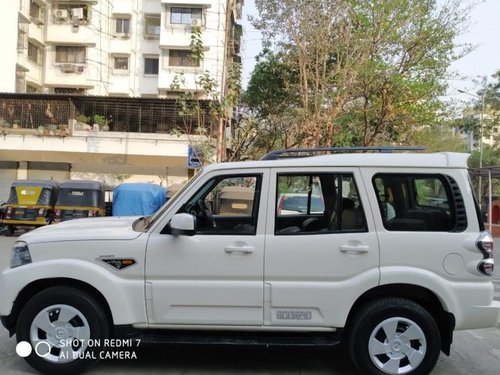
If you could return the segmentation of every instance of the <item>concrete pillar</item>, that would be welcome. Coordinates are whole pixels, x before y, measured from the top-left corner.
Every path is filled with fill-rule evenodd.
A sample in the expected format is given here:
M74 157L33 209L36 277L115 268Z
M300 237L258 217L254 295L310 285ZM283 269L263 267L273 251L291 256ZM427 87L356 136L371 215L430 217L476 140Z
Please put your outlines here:
M28 162L23 162L22 160L19 164L17 172L17 179L27 179L28 175Z

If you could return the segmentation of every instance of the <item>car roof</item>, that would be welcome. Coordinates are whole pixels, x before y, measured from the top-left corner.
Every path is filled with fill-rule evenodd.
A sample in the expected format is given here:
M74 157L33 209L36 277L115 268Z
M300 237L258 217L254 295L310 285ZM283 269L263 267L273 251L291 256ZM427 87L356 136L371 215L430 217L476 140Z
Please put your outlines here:
M205 171L229 169L238 169L270 167L326 167L330 166L345 167L409 167L416 168L420 167L427 168L452 168L467 169L467 160L470 155L465 153L442 152L438 153L357 153L335 154L293 158L289 158L274 160L268 160L222 163L212 164L205 167Z

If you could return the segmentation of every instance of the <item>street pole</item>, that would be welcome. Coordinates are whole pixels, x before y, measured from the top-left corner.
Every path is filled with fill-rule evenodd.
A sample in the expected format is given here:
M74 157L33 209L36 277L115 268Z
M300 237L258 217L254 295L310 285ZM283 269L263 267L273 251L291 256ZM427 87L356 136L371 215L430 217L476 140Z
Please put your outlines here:
M479 144L479 168L478 189L478 196L480 212L482 209L482 179L481 170L483 166L483 126L484 118L485 102L485 98L486 90L484 89L481 95L473 94L462 90L458 90L458 92L469 95L481 100L481 107L479 125L479 131L480 135Z
M479 165L480 171L478 183L479 197L479 207L481 211L482 209L482 178L481 174L483 165L483 120L484 116L485 96L485 92L484 90L481 96L481 102L480 123L480 142L479 146L480 148Z

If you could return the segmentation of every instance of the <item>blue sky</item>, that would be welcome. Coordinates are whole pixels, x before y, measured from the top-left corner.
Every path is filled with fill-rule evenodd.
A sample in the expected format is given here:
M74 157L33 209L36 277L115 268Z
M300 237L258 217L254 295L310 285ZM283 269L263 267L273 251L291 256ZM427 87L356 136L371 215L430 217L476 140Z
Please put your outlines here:
M467 96L456 92L460 89L474 93L479 89L479 85L473 81L476 76L487 76L491 81L491 75L500 69L500 0L487 0L479 2L471 14L469 26L466 32L457 39L457 43L470 43L476 46L475 50L452 65L451 69L459 74L461 78L449 80L449 96L460 99L460 95ZM255 64L255 57L261 50L261 34L255 30L247 20L247 16L257 14L253 0L245 0L243 19L244 33L242 61L243 59L243 83L245 88ZM479 0L462 0L465 5ZM471 99L467 97L463 100Z

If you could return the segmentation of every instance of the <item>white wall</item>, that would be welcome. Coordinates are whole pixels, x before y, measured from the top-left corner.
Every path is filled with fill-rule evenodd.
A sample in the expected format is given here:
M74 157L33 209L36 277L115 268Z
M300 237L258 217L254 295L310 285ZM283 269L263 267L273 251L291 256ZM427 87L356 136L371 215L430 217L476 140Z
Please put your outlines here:
M9 0L12 4L2 6L0 13L0 33L1 37L0 50L0 92L15 92L17 52L18 20L19 1L15 1Z

